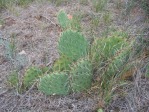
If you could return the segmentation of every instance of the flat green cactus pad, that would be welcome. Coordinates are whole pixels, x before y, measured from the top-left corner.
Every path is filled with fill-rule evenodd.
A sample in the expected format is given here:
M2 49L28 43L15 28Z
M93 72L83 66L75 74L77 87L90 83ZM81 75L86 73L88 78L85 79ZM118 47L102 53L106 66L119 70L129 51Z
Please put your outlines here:
M70 78L71 76L70 80L70 83L71 87L74 92L77 92L89 89L91 87L92 79L92 68L90 62L86 60L81 60L81 61L79 60L75 66L74 64L74 68L73 66L71 71Z
M38 89L47 95L67 95L69 92L68 77L68 75L64 73L52 73L54 74L50 74L46 75L40 79Z
M33 67L29 68L26 72L24 76L23 83L23 85L25 89L29 87L33 84L35 80L39 78L39 76L43 75L42 74L42 70L37 67Z
M76 60L77 60L82 57L86 55L87 55L88 46L88 42L87 41L81 33L72 31L73 30L68 30L64 32L63 32L60 38L59 42L59 46L58 46L60 54L64 55L71 59Z

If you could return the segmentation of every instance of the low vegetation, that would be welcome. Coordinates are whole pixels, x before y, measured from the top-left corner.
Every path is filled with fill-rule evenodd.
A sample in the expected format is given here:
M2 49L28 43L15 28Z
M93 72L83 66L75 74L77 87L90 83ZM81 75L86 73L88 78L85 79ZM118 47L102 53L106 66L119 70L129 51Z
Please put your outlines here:
M120 87L124 85L129 83L134 78L138 71L135 69L139 68L144 71L142 77L149 78L149 63L147 62L139 66L137 64L140 59L148 57L149 55L148 46L149 48L149 41L140 36L141 37L135 38L131 36L126 32L118 29L110 27L112 19L112 17L110 13L106 11L108 0L80 0L80 4L86 5L91 2L92 9L95 13L95 15L90 17L90 26L89 33L92 35L91 40L87 37L82 26L81 22L83 17L87 15L68 14L65 10L61 10L57 13L57 17L58 25L60 29L59 41L57 46L60 57L53 63L51 67L45 64L42 68L38 66L32 65L26 68L21 81L18 74L21 67L25 65L27 61L26 57L23 55L19 55L15 52L17 52L16 39L15 40L16 35L14 33L11 37L10 40L6 40L0 37L0 45L4 46L5 50L5 57L9 60L14 63L14 72L11 73L8 78L8 82L9 86L16 89L19 94L23 94L33 88L46 95L58 95L62 96L72 94L72 93L91 92L94 87L97 87L96 91L101 99L103 105L108 105L112 100L115 95L115 91ZM127 15L131 12L132 8L138 5L142 8L148 18L149 7L148 9L149 3L147 0L140 1L138 0L130 0L128 5L125 10ZM25 6L34 1L26 0L19 0L7 2L7 4L5 0L0 0L0 8L3 9L7 8L10 4L14 4L18 5ZM48 0L58 6L69 2L71 1L65 0ZM99 26L103 26L103 30L100 36L103 38L96 37L98 34L93 35L95 30L97 30ZM104 106L100 106L98 112L102 112ZM120 2L117 2L117 8L120 8L121 6ZM96 14L101 13L101 17Z

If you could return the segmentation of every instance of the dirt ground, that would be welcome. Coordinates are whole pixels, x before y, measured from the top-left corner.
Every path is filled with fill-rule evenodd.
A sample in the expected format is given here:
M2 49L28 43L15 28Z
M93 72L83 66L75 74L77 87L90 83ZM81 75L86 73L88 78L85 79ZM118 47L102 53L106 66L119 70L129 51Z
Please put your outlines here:
M13 34L15 34L16 46L16 52L19 56L21 52L25 50L25 54L23 54L27 60L23 63L18 62L17 64L6 58L5 53L5 47L0 45L0 108L0 112L38 112L96 112L100 105L100 99L97 92L93 92L92 94L86 93L76 93L66 96L46 96L38 91L34 88L30 89L26 93L22 94L16 93L16 91L7 85L7 78L14 69L15 67L19 68L19 74L21 79L23 72L31 65L42 66L51 66L53 63L59 56L57 49L57 45L61 31L57 21L57 13L62 9L66 11L67 13L72 14L76 12L80 12L83 16L81 23L83 31L87 38L90 38L92 34L89 32L91 17L97 15L100 19L100 13L95 13L92 8L90 2L86 5L81 4L78 2L74 1L68 4L64 4L57 6L47 2L37 3L36 2L31 4L26 8L22 8L18 6L5 10L0 13L0 19L3 20L4 24L0 26L0 38L6 40L10 40ZM130 83L130 86L125 87L125 92L128 93L126 96L121 97L115 96L109 106L105 107L105 111L110 112L139 112L140 109L142 112L149 112L149 81L146 79L138 79ZM111 0L108 4L107 10L111 15L111 21L110 27L114 27L119 30L125 31L133 37L138 36L143 29L149 26L149 24L144 20L146 19L143 12L140 8L136 7L131 11L129 16L125 16L122 14L126 9L122 7L118 9L116 6L116 0ZM93 32L96 37L100 37L101 33L104 28L101 23ZM135 97L134 101L130 101L131 97ZM122 0L123 4L125 4L127 0ZM141 91L145 91L145 93L141 93ZM133 88L138 88L139 86L139 90ZM137 87L135 86L137 82Z

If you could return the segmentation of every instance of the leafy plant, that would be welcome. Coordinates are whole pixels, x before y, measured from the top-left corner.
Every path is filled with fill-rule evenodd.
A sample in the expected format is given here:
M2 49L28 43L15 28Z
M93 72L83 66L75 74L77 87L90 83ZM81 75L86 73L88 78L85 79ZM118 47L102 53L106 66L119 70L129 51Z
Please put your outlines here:
M69 92L68 75L66 73L62 72L60 73L54 73L46 75L40 78L39 85L38 84L38 89L47 95L67 95Z
M81 33L70 30L66 30L68 31L63 32L60 38L58 48L61 55L65 55L66 56L74 61L75 61L80 58L86 56L88 51L88 43L87 41Z
M43 75L42 70L36 67L32 67L28 69L25 74L23 78L23 85L24 89L28 89L31 85L32 86L35 81L42 75Z
M73 64L75 65L71 68L70 75L70 81L71 89L75 92L77 92L89 89L91 87L92 79L92 74L93 76L92 72L92 68L91 63L87 60L80 59L82 60L78 60L76 64Z

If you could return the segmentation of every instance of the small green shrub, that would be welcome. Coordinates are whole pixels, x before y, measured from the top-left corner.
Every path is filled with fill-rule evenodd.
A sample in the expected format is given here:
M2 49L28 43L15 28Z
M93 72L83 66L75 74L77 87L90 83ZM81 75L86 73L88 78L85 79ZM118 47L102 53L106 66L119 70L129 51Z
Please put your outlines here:
M38 89L47 95L67 95L69 92L69 88L68 75L66 73L62 72L60 73L54 73L46 75L40 78L39 85L38 84Z
M82 60L77 60L79 61L75 64L74 65L71 69L70 74L70 83L72 91L75 92L83 91L89 89L91 86L93 74L92 73L92 68L91 64L88 60L84 60L80 59Z
M42 70L37 67L32 67L28 69L25 74L23 78L23 88L26 89L27 89L31 86L32 86L35 81L42 75L43 75Z
M74 61L78 60L78 59L87 55L88 49L88 43L87 41L81 33L70 30L66 30L68 31L63 32L60 38L58 47L60 54L66 56Z

